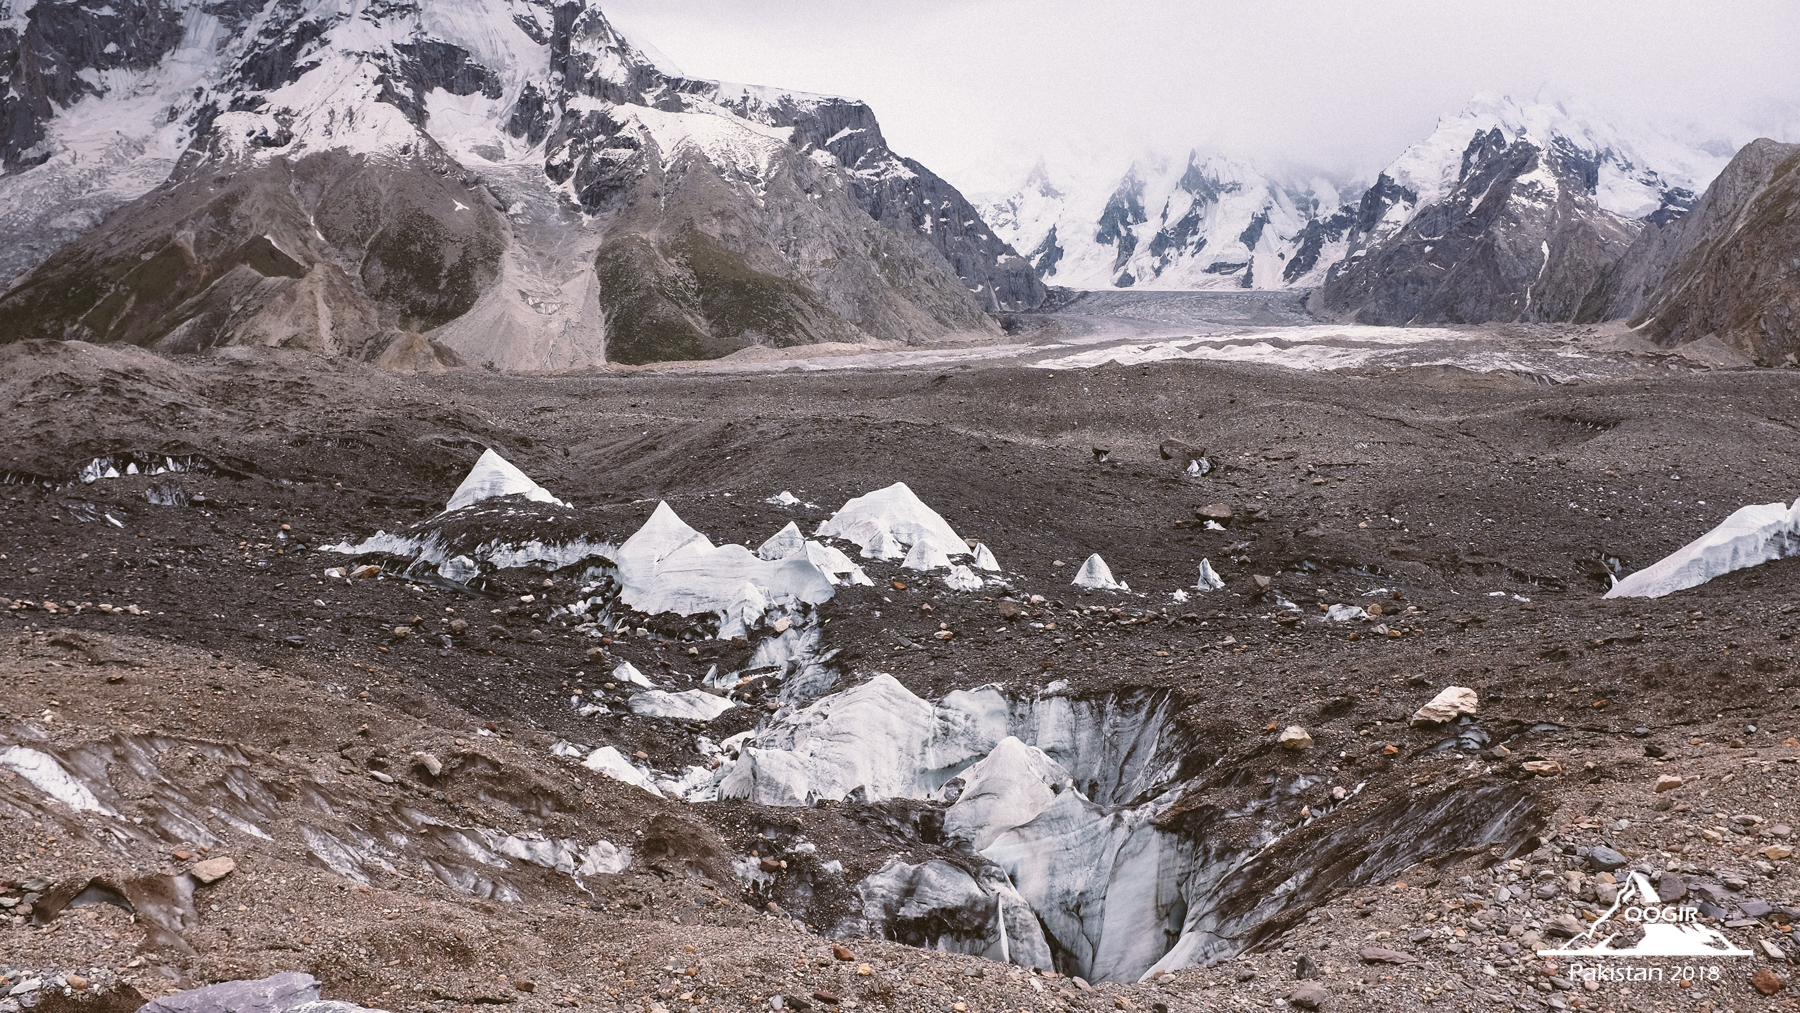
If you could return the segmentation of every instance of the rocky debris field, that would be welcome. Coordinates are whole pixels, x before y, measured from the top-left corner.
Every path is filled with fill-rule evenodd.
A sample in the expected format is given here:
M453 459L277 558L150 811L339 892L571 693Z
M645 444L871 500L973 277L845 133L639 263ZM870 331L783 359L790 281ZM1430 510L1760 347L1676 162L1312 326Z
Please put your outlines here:
M0 856L0 1005L121 1010L183 989L292 971L315 975L328 998L380 1009L1225 1009L1780 1009L1795 1006L1800 710L1793 641L1796 559L1768 562L1659 599L1601 599L1612 578L1652 564L1745 505L1797 497L1793 373L1731 370L1555 386L1524 375L1429 369L1315 373L1179 361L1124 368L528 377L456 372L427 382L317 361L166 360L133 349L26 343L0 349L0 623ZM835 540L869 583L839 582L823 602L776 607L724 640L716 615L635 612L605 562L664 504L713 543L757 548L792 521L807 539L849 500L897 482L998 562L973 589ZM1573 946L1640 880L1740 955L1588 961L1536 952ZM390 550L332 551L432 523L487 447L554 495L439 524L482 558L475 576ZM579 533L594 552L548 563L492 553L497 542L567 545ZM1475 712L1413 720L1447 686L1473 691ZM1662 981L1583 977L1594 964L1663 968ZM1126 590L1072 584L1094 553Z

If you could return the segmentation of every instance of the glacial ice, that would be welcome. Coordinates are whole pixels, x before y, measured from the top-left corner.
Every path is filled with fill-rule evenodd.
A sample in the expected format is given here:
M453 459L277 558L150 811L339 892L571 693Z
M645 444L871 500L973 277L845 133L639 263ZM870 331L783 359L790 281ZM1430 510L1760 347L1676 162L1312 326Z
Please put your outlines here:
M1800 498L1791 506L1780 502L1742 507L1712 530L1655 563L1622 579L1605 594L1605 598L1636 597L1656 598L1706 582L1725 573L1779 559L1800 555Z
M1349 604L1337 604L1329 607L1326 613L1326 619L1334 624L1359 620L1370 615L1364 608Z
M771 560L733 543L716 546L681 520L665 502L659 504L649 520L614 553L621 581L621 599L632 608L651 614L670 612L683 615L717 611L723 622L741 628L759 620L769 601L787 598L815 605L832 597L832 582L807 557L793 556ZM752 611L744 605L761 601Z
M1160 750L1165 705L1130 700L1080 701L1058 695L1014 701L994 687L952 692L934 704L917 696L884 672L862 684L813 702L760 731L721 785L721 797L743 797L767 805L807 805L809 799L839 800L860 787L868 799L937 797L944 785L1011 735L1030 743L1061 764L1080 792L1110 805L1134 799L1168 780L1174 768Z
M979 569L998 572L1001 568L995 556L985 543L978 543L974 551L972 566Z
M1059 790L1072 781L1062 766L1037 747L1026 744L1015 736L1006 736L987 755L964 771L952 783L960 782L961 793L945 815L945 832L948 837L969 841L976 852L987 848L1001 832L1029 823L1053 803Z
M1255 885L1293 862L1262 858L1286 831L1263 815L1244 824L1250 837L1230 840L1165 831L1157 824L1191 782L1179 781L1179 747L1166 739L1177 705L1170 696L1147 692L1091 701L1055 695L1011 699L993 687L950 694L935 703L918 698L889 676L882 676L791 713L759 732L721 778L719 795L781 806L805 805L857 791L870 800L899 797L950 801L943 820L946 838L967 841L998 870L954 871L896 860L856 886L862 916L839 927L949 950L1035 964L1035 923L1062 971L1100 980L1135 980L1155 971L1214 961L1241 949L1262 922L1292 908L1277 884ZM1418 859L1417 848L1391 842L1364 847L1354 869L1309 870L1307 882L1313 890ZM1408 825L1430 837L1468 820L1459 794L1428 801ZM1485 842L1517 829L1518 805L1487 814L1472 833ZM1278 790L1290 799L1320 782L1302 775ZM1270 803L1251 799L1240 816L1263 813ZM1338 833L1368 836L1370 828L1347 823Z
M861 556L868 559L885 560L904 558L905 550L901 543L884 528L880 528L869 533L862 549Z
M1129 590L1128 585L1115 580L1108 566L1099 554L1095 553L1089 556L1077 573L1072 583L1076 586L1102 590Z
M445 561L439 566L437 571L440 576L448 580L464 584L481 573L478 564L466 555L459 555Z
M935 859L913 865L896 857L856 885L862 920L838 926L841 933L899 939L910 944L946 952L962 953L1049 970L1054 968L1052 950L1025 899L991 866L979 868L975 875L946 861Z
M597 748L582 762L583 766L609 777L633 785L660 797L662 792L657 788L649 774L632 764L614 747L609 745Z
M945 553L930 542L921 540L913 545L903 560L901 566L906 569L925 571L947 568L951 565L948 557Z
M1135 980L1159 960L1182 931L1189 880L1200 872L1188 842L1157 829L1151 822L1162 808L1153 804L1109 813L1072 791L1064 791L1032 822L1003 832L982 854L1005 870L1043 924L1047 936L1069 952L1072 965L1094 980Z
M966 591L979 590L983 585L982 578L966 565L955 565L950 568L950 572L943 578L945 584L953 590Z
M853 584L873 584L860 567L839 549L809 540L804 543L804 550L807 557L834 585L841 582L840 577L846 578Z
M74 810L98 812L116 816L113 810L99 801L90 788L68 772L54 757L36 750L20 746L11 746L0 751L0 766L12 770L46 794Z
M806 540L795 522L790 523L765 541L757 550L757 555L764 560L773 561L789 558L805 551Z
M633 695L627 703L633 713L642 716L707 722L739 705L730 700L701 690L691 690L673 694L660 690L649 690Z
M453 493L444 510L447 513L487 499L522 494L529 500L567 506L492 449L485 450L463 481Z
M1211 565L1209 559L1202 558L1198 568L1198 577L1195 589L1204 591L1219 589L1225 586L1224 580Z
M711 544L700 532L688 526L664 500L658 503L650 518L615 551L614 560L623 570L629 567L652 568L664 558L696 541L710 548Z
M623 683L648 688L655 688L654 684L629 662L621 662L611 673L612 680L616 683Z
M898 483L851 499L818 528L817 535L841 538L863 547L865 558L890 558L871 555L871 544L883 531L901 546L931 545L946 556L965 555L969 550L966 542L956 534L944 518L927 506L903 483Z

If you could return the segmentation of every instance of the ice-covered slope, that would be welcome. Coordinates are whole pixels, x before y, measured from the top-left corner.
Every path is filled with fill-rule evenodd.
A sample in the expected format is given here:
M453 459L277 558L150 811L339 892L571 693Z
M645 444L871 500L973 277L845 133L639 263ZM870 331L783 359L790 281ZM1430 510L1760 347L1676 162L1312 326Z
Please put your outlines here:
M1622 130L1576 108L1483 95L1400 155L1364 194L1336 241L1344 244L1345 257L1327 269L1313 308L1363 323L1384 324L1573 319L1585 299L1646 223L1662 223L1686 213L1725 160L1647 129Z
M62 3L18 4L1 23L0 224L13 231L0 276L36 267L4 300L0 340L31 335L127 341L184 351L231 343L277 345L393 362L472 362L533 369L724 354L749 344L925 339L954 332L997 332L987 311L1035 306L1044 288L951 185L888 149L870 109L854 100L679 78L659 69L588 3L517 0L361 5L335 0L276 0L263 6L131 0L102 9Z
M1196 150L1178 158L1143 157L1132 164L1121 177L1084 179L1060 174L1042 160L1017 191L983 202L982 210L998 234L1029 259L1045 282L1078 289L1117 287L1180 289L1289 287L1307 273L1291 269L1310 221L1336 210L1341 201L1337 186L1326 179L1292 180L1273 175L1244 160Z

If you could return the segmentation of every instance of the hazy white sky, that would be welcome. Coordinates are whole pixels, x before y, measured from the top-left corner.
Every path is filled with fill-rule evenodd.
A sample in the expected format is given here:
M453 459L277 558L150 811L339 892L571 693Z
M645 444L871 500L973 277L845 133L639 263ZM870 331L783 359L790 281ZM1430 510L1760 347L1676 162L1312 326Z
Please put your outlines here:
M872 103L892 148L920 160L968 192L1003 189L1017 182L1040 154L1093 166L1126 161L1137 151L1213 147L1334 172L1370 174L1478 92L1576 98L1586 105L1742 143L1758 132L1800 140L1800 5L1796 0L1732 0L1680 3L1669 0L1208 0L1093 3L1080 0L911 0L883 3L800 0L600 0L611 19L694 76L854 96Z

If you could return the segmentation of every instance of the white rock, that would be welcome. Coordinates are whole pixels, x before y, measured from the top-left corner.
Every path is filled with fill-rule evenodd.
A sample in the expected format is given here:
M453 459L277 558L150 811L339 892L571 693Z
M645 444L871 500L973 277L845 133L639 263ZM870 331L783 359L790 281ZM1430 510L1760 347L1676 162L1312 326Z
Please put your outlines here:
M972 564L974 568L991 571L999 571L1001 568L995 556L985 543L978 543L975 549Z
M1712 530L1655 563L1620 580L1604 597L1660 597L1681 589L1696 586L1728 572L1800 554L1800 498L1791 507L1781 502L1742 507Z
M1326 613L1327 620L1336 623L1355 621L1370 616L1367 610L1358 606L1347 604L1336 604L1329 607Z
M520 494L533 501L566 505L490 448L484 451L472 469L452 495L445 508L446 513L487 499Z
M1214 569L1211 565L1209 559L1203 558L1198 567L1198 576L1195 589L1203 591L1219 589L1225 587L1225 581Z
M1411 718L1411 725L1435 724L1451 721L1462 715L1472 715L1477 712L1478 700L1476 691L1468 687L1448 686L1429 702L1420 708Z
M772 561L786 559L806 552L807 542L794 521L790 523L766 540L757 550L757 555L762 559Z
M1094 589L1111 590L1129 590L1128 585L1115 580L1108 566L1098 553L1089 556L1083 564L1072 581L1073 585Z
M632 696L627 704L634 714L649 717L668 718L708 722L739 705L734 701L699 690L692 690L679 693L670 693L659 690L650 690Z
M922 542L932 545L949 557L969 552L967 545L941 516L927 506L902 482L893 485L849 500L818 529L817 535L842 538L862 546L866 558L887 558L869 556L869 540L882 530L903 546L915 546Z
M638 787L656 795L662 794L656 787L650 775L631 763L614 746L603 746L593 751L583 762L583 766L610 777Z
M947 555L930 542L922 541L914 544L901 563L902 568L923 571L946 568L951 565Z
M983 579L969 567L965 565L956 565L951 567L949 572L943 579L945 584L953 590L964 591L970 591L979 590L983 585Z
M611 678L613 682L639 686L647 688L656 688L654 684L629 662L622 662L612 671Z
M802 502L796 496L789 491L784 490L765 499L765 503L773 505L786 506L793 506Z
M1290 725L1282 731L1278 739L1278 743L1282 748L1293 751L1301 751L1312 747L1314 741L1310 735L1303 727L1296 725Z

